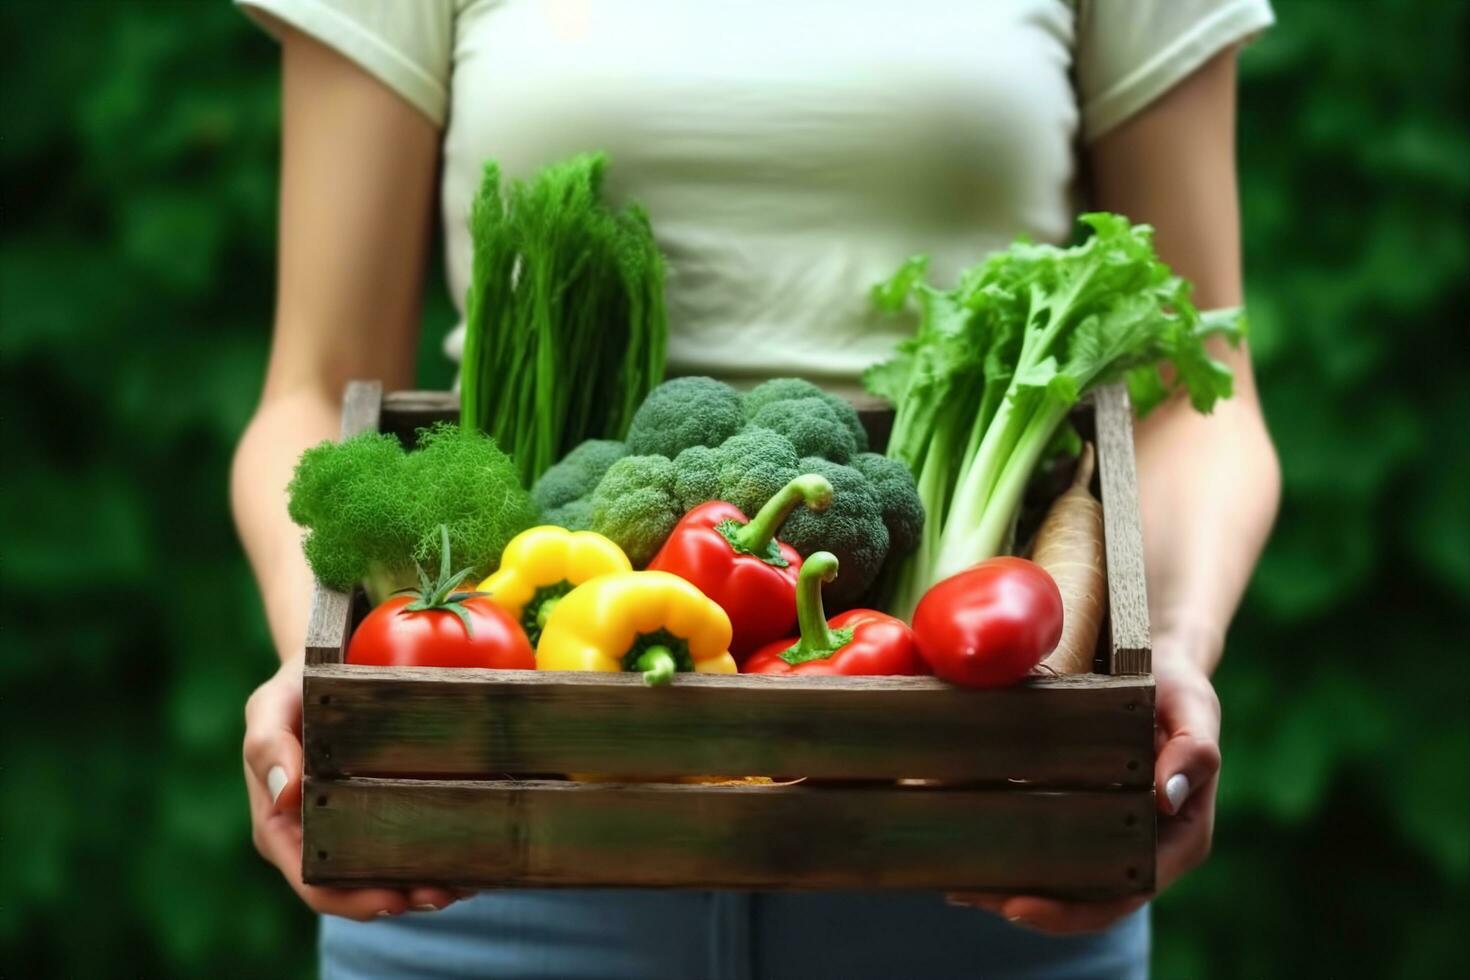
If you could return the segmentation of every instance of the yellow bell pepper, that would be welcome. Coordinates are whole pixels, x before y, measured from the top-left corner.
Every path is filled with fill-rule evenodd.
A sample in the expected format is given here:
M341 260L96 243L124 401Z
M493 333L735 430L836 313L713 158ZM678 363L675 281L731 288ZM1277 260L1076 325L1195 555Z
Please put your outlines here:
M571 531L557 526L547 525L534 527L520 533L507 544L498 570L482 581L477 588L520 623L534 648L552 610L561 599L576 587L600 575L631 570L631 563L619 546L601 535L588 531Z
M737 667L729 651L732 625L723 609L686 580L669 573L657 571L629 571L600 576L576 587L558 601L545 623L535 654L539 670L641 671L649 685L667 684L676 670L715 673L737 673Z

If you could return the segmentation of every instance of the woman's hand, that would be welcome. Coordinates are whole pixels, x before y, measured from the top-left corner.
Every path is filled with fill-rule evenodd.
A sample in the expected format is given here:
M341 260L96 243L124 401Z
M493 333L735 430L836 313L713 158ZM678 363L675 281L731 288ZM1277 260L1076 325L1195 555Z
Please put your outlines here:
M353 889L329 888L307 885L302 882L301 780L303 753L300 738L302 710L302 657L287 658L275 675L255 690L245 705L244 769L252 820L254 845L264 858L276 866L299 897L315 912L364 921L409 911L436 911L453 903L460 895L441 888L419 887L406 890L375 888Z
M1019 925L1054 933L1101 931L1131 913L1206 859L1211 847L1220 761L1219 740L1221 717L1219 701L1198 656L1184 653L1184 642L1161 636L1155 640L1154 675L1156 686L1156 753L1155 786L1159 814L1156 889L1154 894L1104 902L1073 902L1030 896L1010 897L969 893L950 894L950 903L988 909Z

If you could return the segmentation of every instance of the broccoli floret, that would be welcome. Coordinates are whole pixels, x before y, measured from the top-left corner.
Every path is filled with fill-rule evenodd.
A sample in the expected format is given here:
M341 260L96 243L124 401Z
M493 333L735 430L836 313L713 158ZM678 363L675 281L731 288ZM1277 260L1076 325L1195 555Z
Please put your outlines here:
M660 455L631 455L618 460L609 468L590 498L589 527L618 544L635 566L645 566L663 544L684 512L675 492L675 473L673 461Z
M414 561L435 568L441 553L440 524L448 528L451 556L457 568L470 566L481 576L494 567L509 539L535 522L538 508L520 485L516 467L491 438L443 423L421 433L418 450L407 454L392 435L365 434L337 443L323 443L303 453L288 489L290 517L308 531L303 549L315 574L326 586L344 590L367 578L378 584L412 582Z
M720 499L719 488L720 458L718 451L707 446L693 446L682 451L673 461L675 472L674 492L680 504L686 511L710 500Z
M839 463L846 463L857 449L852 434L843 424L829 403L817 396L771 402L760 409L750 420L750 425L770 429L788 438L800 456L817 456Z
M824 390L811 382L798 378L778 378L764 382L743 395L742 404L747 419L751 419L772 403L816 397L827 403L843 426L852 434L855 453L868 450L868 437L855 408L845 399Z
M856 604L877 578L889 548L889 537L879 499L866 477L855 469L817 457L804 457L798 463L799 472L818 474L827 478L833 489L831 505L822 513L800 508L783 525L781 538L806 556L818 551L829 551L837 556L842 572L837 578L823 585L824 600L832 609L846 609Z
M917 546L924 526L925 515L913 475L903 462L879 454L866 452L855 455L848 465L865 476L878 499L889 535L889 559L905 556Z
M769 429L752 427L733 436L715 450L718 466L716 498L731 503L751 517L772 497L800 472L797 467L799 456L789 439Z
M624 443L613 440L590 439L579 444L558 462L545 471L532 488L531 496L544 511L551 511L591 493L613 462L628 454Z
M560 506L543 511L541 518L543 523L557 526L572 530L585 530L591 527L591 496L570 501Z
M745 420L738 393L728 385L707 377L685 377L666 382L649 393L631 421L626 440L629 453L633 455L661 455L671 459L685 449L695 445L718 446L741 428Z

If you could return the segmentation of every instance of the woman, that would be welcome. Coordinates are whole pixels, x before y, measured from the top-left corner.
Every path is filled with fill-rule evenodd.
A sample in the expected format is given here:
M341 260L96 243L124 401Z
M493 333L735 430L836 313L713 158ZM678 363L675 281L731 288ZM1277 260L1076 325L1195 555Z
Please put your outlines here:
M795 373L853 392L862 368L886 356L900 334L868 313L864 291L913 251L929 252L939 282L1021 233L1054 242L1070 235L1080 187L1089 205L1153 224L1163 258L1193 282L1202 308L1238 306L1241 284L1234 150L1234 48L1271 21L1267 0L1010 0L1006 4L758 2L714 5L690 0L239 0L283 41L284 138L275 336L261 403L236 452L232 497L242 537L261 585L282 668L249 699L244 757L257 847L323 920L322 957L326 976L473 975L612 977L866 976L1121 977L1147 973L1148 931L1142 900L1090 904L983 895L514 892L465 897L434 888L341 890L304 886L300 879L300 679L310 577L280 493L302 448L336 434L339 395L348 378L380 378L389 389L412 384L424 273L438 198L452 295L464 296L470 258L465 216L484 161L496 158L513 177L586 148L610 153L609 195L643 202L670 263L670 370L740 380ZM1207 418L1174 401L1137 426L1137 443L1158 687L1159 888L1165 888L1208 854L1214 810L1220 711L1208 677L1277 507L1279 475L1244 349L1215 351L1237 374L1236 395Z

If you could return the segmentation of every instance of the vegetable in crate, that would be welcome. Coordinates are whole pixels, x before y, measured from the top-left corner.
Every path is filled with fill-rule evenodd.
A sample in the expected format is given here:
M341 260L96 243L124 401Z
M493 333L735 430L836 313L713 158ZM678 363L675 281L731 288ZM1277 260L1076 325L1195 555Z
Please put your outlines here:
M441 525L441 565L438 579L431 582L420 567L420 588L390 599L374 608L354 631L344 658L348 664L380 666L414 666L531 669L536 665L530 641L514 619L482 593L459 591L459 586L472 572L471 567L451 574L448 530Z
M742 428L744 419L738 394L729 386L709 377L693 376L673 379L661 385L648 394L634 416L627 435L628 452L635 455L660 455L670 458L693 446L716 447Z
M822 604L821 585L837 577L840 562L829 552L815 552L802 565L797 586L800 635L795 641L789 639L770 643L752 655L742 667L745 673L845 675L915 675L927 672L916 652L910 627L892 616L870 609L853 609L827 620Z
M797 619L796 586L802 559L795 549L775 538L781 526L799 505L818 512L832 503L832 486L821 475L797 476L769 500L753 519L729 502L711 501L693 508L679 522L648 568L673 573L692 583L724 609L732 624L731 652L738 661L758 647L789 632Z
M560 599L575 587L599 575L631 570L631 563L618 546L606 538L591 532L572 532L560 527L544 525L523 531L507 545L498 570L480 583L477 588L520 623L532 645L537 644L546 621Z
M461 382L461 421L467 428L487 431L512 453L527 486L571 447L588 438L622 438L641 400L662 379L667 330L664 296L664 265L645 214L635 204L616 212L600 198L607 160L603 154L584 154L543 169L528 182L514 181L502 188L500 168L488 163L469 218L474 253L466 305L466 329Z
M856 469L814 457L800 460L801 470L824 476L833 486L833 505L821 512L804 511L793 514L783 532L787 542L804 555L826 550L835 553L845 571L840 578L826 582L822 588L826 601L835 608L846 609L857 603L877 579L889 550L890 534L884 522L884 508L872 483Z
M439 527L446 524L452 551L479 577L495 567L507 542L536 521L536 506L520 484L514 465L490 437L445 422L420 432L417 450L408 454L392 435L367 433L339 442L324 442L303 452L288 488L290 517L308 532L302 547L316 577L327 587L346 591L363 581L373 601L383 601L394 589L415 583L415 562L434 563L443 560Z
M1055 648L1063 630L1063 606L1059 588L1047 572L1032 562L1016 557L992 558L938 583L923 596L913 616L913 633L917 651L935 675L954 684L979 688L1005 687L1021 681Z
M731 635L730 621L724 611L692 584L670 573L655 571L629 571L598 576L578 586L561 598L546 621L536 651L536 667L546 670L639 671L650 686L668 684L674 672L736 673L736 663L728 651Z
M898 572L893 608L906 616L930 584L1004 550L1026 485L1078 399L1091 388L1126 378L1140 412L1182 388L1201 412L1231 393L1231 372L1206 354L1204 337L1216 332L1238 339L1237 318L1202 316L1190 301L1188 283L1173 275L1153 252L1152 229L1113 214L1093 213L1081 218L1093 231L1091 239L1073 248L1017 243L962 274L958 287L945 291L924 283L925 259L915 257L872 293L879 307L897 311L911 294L919 298L920 322L915 337L900 343L896 357L864 374L868 390L889 400L897 412L887 454L904 462L916 475L928 521L917 548ZM1166 385L1159 364L1172 365L1174 379Z
M850 567L845 581L827 592L829 603L852 604L871 584L887 557L903 555L919 538L925 517L912 476L901 462L867 452L867 438L855 409L847 402L801 379L787 378L769 380L741 396L729 386L710 378L681 378L658 387L639 410L628 440L629 451L659 449L658 453L628 456L609 464L597 486L584 496L565 502L565 491L583 484L554 466L533 491L548 502L544 519L567 527L591 529L613 538L638 566L650 560L685 512L707 501L722 500L751 515L759 510L792 479L815 466L835 484L856 488L846 506L829 520L812 522L813 513L801 512L798 532L788 539L802 555L825 548L838 551ZM817 455L810 467L799 454L790 436L843 458L848 466ZM580 447L567 457L568 473L587 473ZM738 405L745 422L733 435L726 435L736 423L731 406ZM689 425L659 428L669 419L692 419ZM589 457L613 450L588 448Z
M1102 508L1088 489L1094 470L1094 452L1091 443L1084 445L1071 486L1053 502L1036 535L1030 559L1049 573L1057 584L1064 607L1062 635L1054 651L1041 664L1061 675L1091 672L1106 601L1106 582Z

